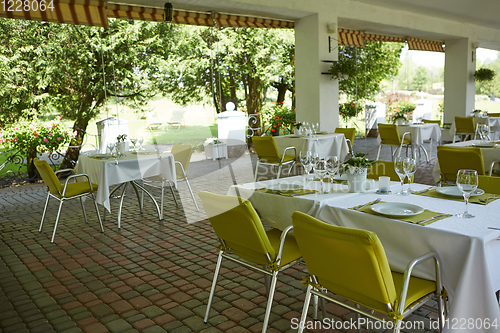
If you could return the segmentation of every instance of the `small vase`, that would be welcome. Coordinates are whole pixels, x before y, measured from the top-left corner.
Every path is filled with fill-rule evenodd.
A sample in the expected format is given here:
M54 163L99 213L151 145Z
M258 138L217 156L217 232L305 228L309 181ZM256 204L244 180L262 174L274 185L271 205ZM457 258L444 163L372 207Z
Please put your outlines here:
M405 120L400 118L398 119L397 120L397 125L403 125L404 121Z
M121 155L125 155L125 142L118 142L116 145L117 148L116 148L119 154Z
M347 178L349 190L350 193L359 193L364 192L366 188L367 176L367 169L364 169L364 172L360 174L351 174L347 173Z

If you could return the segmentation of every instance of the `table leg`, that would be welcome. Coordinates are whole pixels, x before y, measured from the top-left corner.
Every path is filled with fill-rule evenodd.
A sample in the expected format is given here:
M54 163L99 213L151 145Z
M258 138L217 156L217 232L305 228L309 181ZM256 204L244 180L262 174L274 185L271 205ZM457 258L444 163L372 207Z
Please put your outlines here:
M156 201L152 195L142 186L137 183L138 182L133 181L132 183L133 183L145 193L149 196L155 205L156 207L159 219L160 220L162 220L162 218L159 207ZM140 198L139 200L139 205L140 203Z
M142 201L136 186L135 182L131 182L132 185L137 197L139 204L140 209L140 213L143 214L143 201Z
M123 203L125 191L128 184L128 183L129 182L125 183L124 184L121 196L119 208L118 215L118 229L121 229L121 214Z

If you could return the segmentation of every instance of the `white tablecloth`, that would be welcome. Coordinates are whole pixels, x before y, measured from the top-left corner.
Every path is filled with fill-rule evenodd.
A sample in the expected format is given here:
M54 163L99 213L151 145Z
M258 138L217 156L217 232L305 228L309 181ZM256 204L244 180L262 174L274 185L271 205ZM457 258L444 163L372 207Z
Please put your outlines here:
M484 162L484 166L487 171L489 171L492 162L500 161L500 148L480 148L482 152ZM445 146L456 147L466 147L471 146L474 144L479 144L483 141L479 140L470 140L466 141L458 142L450 144L446 144ZM432 176L437 183L440 177L440 169L438 161L433 169ZM498 168L497 164L494 168Z
M176 185L175 168L175 163L173 155L167 153L145 152L143 151L136 154L127 151L126 156L119 158L116 164L112 158L106 159L97 159L90 155L80 155L77 166L78 173L83 174L88 174L92 182L99 185L96 195L96 201L101 204L110 212L110 202L109 198L110 190L110 186L161 174L164 178L173 181Z
M403 202L415 204L437 212L455 214L464 210L463 202L413 195L404 197L392 195L381 196L371 192L362 194L342 193L319 195L315 194L297 197L289 197L259 192L255 192L249 198L263 220L268 221L268 211L273 211L273 220L280 216L277 211L282 213L279 223L280 228L290 224L291 219L287 216L293 208L308 213L328 223L374 231L382 241L392 269L402 271L410 259L431 251L437 252L443 261L443 281L450 297L450 321L465 318L497 320L500 324L500 310L494 292L500 288L500 248L499 231L491 230L487 227L500 228L498 213L500 209L500 199L484 206L475 204L469 205L469 211L477 216L472 219L463 219L453 216L436 222L427 226L420 226L379 216L344 209L372 201L379 197L386 202ZM428 263L415 270L416 274L425 278L431 278L433 273L432 264ZM247 194L254 184L239 185L240 193ZM468 329L466 330L453 330L453 332L491 332L483 329ZM300 182L299 178L293 177L280 180L280 182ZM391 188L393 192L400 189L398 183L392 183ZM425 185L414 184L414 189L424 189ZM276 182L258 182L257 187ZM233 185L227 194L234 194L236 189ZM312 201L308 206L306 200Z
M340 134L333 134L317 135L312 137L300 136L296 135L278 136L274 137L277 146L280 153L283 153L286 147L294 146L297 150L297 159L300 151L305 152L309 150L315 152L319 153L320 157L333 156L337 156L342 162L349 151L344 135L339 133Z

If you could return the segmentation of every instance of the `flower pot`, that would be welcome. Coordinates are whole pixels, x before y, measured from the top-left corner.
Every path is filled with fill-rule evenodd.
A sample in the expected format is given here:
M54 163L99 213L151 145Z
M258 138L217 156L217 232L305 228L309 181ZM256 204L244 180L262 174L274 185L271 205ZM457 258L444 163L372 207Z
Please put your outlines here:
M363 173L357 174L353 174L347 173L347 178L349 190L350 193L358 193L365 192L367 179L367 169L363 169L364 171Z
M404 123L404 119L400 118L396 120L398 126L399 125L403 125Z
M125 151L126 147L125 142L117 142L116 144L116 148L119 154L121 155L125 155Z

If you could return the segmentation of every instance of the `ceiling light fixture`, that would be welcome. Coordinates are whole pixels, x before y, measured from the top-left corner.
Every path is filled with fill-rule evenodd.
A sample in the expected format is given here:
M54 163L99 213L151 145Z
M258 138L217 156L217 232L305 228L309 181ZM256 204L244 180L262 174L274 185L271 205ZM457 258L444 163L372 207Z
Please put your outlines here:
M172 22L173 16L173 7L171 3L165 3L164 8L164 21L167 22Z

